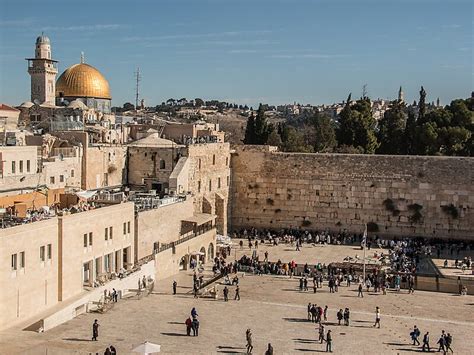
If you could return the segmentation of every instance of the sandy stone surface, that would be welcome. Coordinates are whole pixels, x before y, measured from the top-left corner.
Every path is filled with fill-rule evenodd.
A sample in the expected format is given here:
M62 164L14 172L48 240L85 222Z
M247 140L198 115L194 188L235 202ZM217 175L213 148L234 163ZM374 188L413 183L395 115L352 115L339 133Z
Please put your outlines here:
M231 301L227 302L206 298L194 299L191 294L192 274L184 271L175 277L178 282L178 296L171 295L172 278L159 282L154 293L140 300L122 300L111 310L104 314L85 314L43 334L32 333L13 329L0 333L0 354L74 354L103 353L108 345L113 344L120 354L130 354L133 347L146 340L161 344L163 353L204 354L245 352L245 330L252 327L254 342L254 354L263 354L269 341L277 354L296 354L308 352L325 352L325 345L317 342L316 324L307 321L306 305L310 302L329 306L329 316L325 326L333 332L333 352L340 354L399 354L421 350L411 345L409 334L415 323L423 333L429 330L433 349L443 328L454 336L453 350L458 354L472 354L473 344L470 340L474 330L474 297L418 291L413 294L390 292L386 295L365 293L363 298L358 298L356 287L340 287L338 293L330 294L326 285L316 293L298 291L298 279L280 276L256 276L248 274L241 278L241 301L233 301L234 287L230 288ZM349 252L361 253L353 247L324 247L304 248L295 261L304 262L306 255L312 259L315 252L317 261L325 262L327 257L339 260ZM199 337L186 337L184 322L193 306L197 308L201 324ZM337 326L336 311L345 307L351 308L351 326ZM91 342L91 326L94 319L98 319L101 326L98 342ZM294 251L285 251L286 245L271 249L275 256L280 254L290 261ZM375 306L381 309L381 329L373 329Z

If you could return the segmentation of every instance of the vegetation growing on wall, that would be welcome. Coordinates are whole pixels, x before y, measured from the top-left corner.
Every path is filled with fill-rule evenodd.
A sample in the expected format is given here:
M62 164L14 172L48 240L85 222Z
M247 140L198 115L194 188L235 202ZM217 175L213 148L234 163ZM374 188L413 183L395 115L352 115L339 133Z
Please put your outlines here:
M377 232L379 231L379 227L377 223L373 222L368 222L367 225L367 231L370 232Z
M421 210L424 207L416 203L415 203L413 204L408 205L408 209L411 213L411 215L409 217L410 222L412 223L416 223L420 222L423 216L422 217Z
M459 216L459 212L457 208L452 204L448 204L450 205L445 205L441 206L442 211L449 216L454 219L457 219Z
M388 198L383 201L383 204L386 210L391 212L393 216L398 216L400 213L395 203L392 199Z

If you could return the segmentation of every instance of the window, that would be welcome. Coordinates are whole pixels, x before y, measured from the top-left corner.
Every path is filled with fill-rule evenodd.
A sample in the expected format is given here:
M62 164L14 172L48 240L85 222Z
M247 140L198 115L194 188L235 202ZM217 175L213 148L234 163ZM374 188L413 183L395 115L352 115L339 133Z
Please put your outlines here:
M108 238L108 229L106 226L105 231L105 239L107 242Z
M47 256L48 260L51 260L52 258L52 244L48 244L47 247Z
M16 162L14 161L12 161L12 174L15 174L16 172Z
M218 180L218 184L217 188L220 189L221 187L221 179L219 176Z
M19 172L22 173L23 173L23 162L21 159L19 162Z
M123 225L123 234L125 235L127 233L126 222L124 222Z
M61 181L59 182L64 182L64 175L60 175L59 180Z
M227 186L229 186L230 180L230 176L227 176Z
M13 270L17 270L17 254L12 254L11 257L11 269Z
M89 246L92 246L93 242L93 234L91 231L89 234Z
M109 229L109 238L112 239L113 237L113 229L112 225Z
M31 167L30 162L30 160L27 160L26 163L26 168L27 172L30 172Z
M210 178L209 183L209 191L212 191L212 181Z
M213 156L213 165L215 165L216 160L215 153Z
M83 241L84 247L87 247L87 241L88 243L87 234L86 232L83 236Z
M201 168L201 159L199 159L198 162L198 167L200 171Z
M127 224L127 231L129 234L131 229L130 226L130 221L128 221Z
M165 167L166 165L164 160L162 158L160 161L160 169L165 169Z
M72 170L71 168L70 176L73 177L74 177L74 173L75 173L73 168Z
M198 181L198 192L202 191L201 190L201 181Z
M19 264L20 268L25 268L25 252L23 251L24 252L20 252Z
M55 178L56 177L52 176L50 178L50 184L54 184L55 182Z
M226 157L226 166L228 166L228 157Z
M41 246L40 249L40 259L41 261L45 261L45 246Z

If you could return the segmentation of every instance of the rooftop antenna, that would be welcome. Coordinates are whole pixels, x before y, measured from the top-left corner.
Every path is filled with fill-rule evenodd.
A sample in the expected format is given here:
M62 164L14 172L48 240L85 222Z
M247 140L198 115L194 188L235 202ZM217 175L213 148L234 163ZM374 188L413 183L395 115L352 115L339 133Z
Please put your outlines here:
M139 67L137 67L137 71L135 72L136 86L136 91L135 110L137 113L139 101L139 84L141 80L141 76Z
M81 51L80 63L83 64L85 63L85 56L83 51Z

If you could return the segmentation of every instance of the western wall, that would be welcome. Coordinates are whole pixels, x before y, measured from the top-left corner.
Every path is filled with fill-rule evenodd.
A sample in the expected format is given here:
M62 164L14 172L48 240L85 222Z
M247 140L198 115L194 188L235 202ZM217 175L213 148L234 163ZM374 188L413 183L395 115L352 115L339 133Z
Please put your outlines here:
M395 156L371 155L282 153L269 146L237 146L231 160L232 181L231 230L250 227L279 229L289 227L316 230L344 231L362 233L367 222L370 234L383 236L415 236L457 238L472 238L474 227L474 186L473 182L474 159L462 157Z

